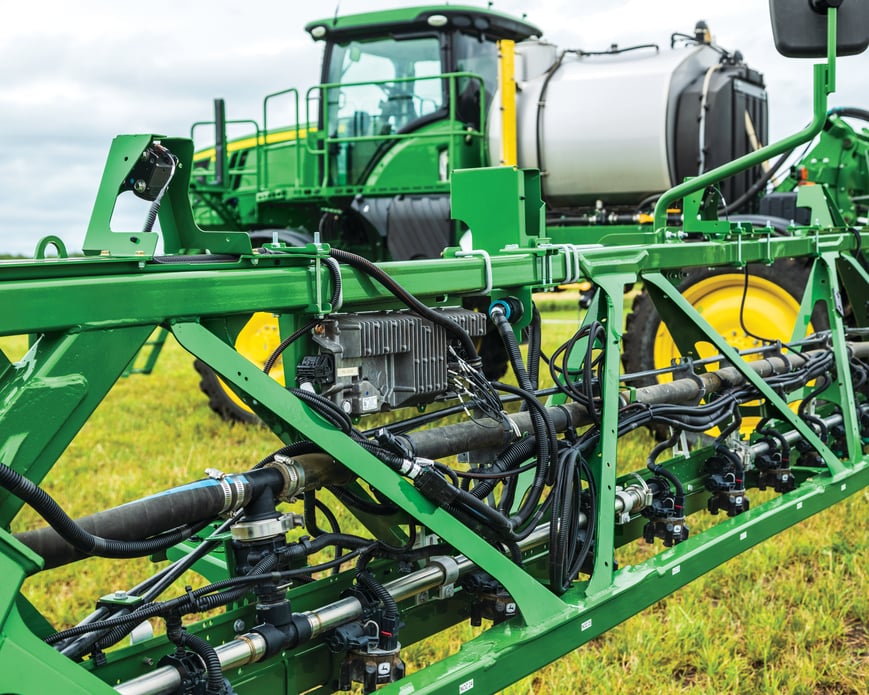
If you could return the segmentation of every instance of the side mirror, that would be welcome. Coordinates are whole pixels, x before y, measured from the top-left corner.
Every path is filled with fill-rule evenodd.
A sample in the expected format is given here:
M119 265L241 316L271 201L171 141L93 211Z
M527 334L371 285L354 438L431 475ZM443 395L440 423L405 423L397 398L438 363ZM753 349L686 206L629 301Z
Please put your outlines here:
M827 56L827 10L831 7L837 8L837 38L836 55L841 56L855 55L863 52L869 45L869 0L770 0L769 5L776 48L783 56L798 58L823 58Z

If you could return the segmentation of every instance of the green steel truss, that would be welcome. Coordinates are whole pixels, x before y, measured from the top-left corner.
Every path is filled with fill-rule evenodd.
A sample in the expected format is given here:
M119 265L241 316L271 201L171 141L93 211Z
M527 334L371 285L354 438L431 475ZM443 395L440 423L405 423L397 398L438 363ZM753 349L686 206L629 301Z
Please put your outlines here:
M593 561L561 596L551 591L544 578L549 536L543 531L521 543L521 567L453 514L424 496L414 485L236 352L233 339L254 311L279 314L284 332L332 310L327 246L315 243L304 248L270 247L267 253L252 253L246 234L202 231L194 226L187 197L191 146L189 141L138 135L115 139L88 233L85 258L0 262L0 335L32 335L32 349L17 363L0 356L0 461L37 486L156 329L167 330L187 351L213 368L285 443L308 439L397 506L393 526L416 522L450 547L451 565L484 569L516 604L516 617L492 625L455 654L382 688L391 694L494 692L578 647L731 558L869 485L869 458L864 452L865 395L855 392L847 365L869 353L851 328L866 328L869 278L858 253L869 244L869 232L845 227L821 185L803 195L819 224L778 235L770 229L699 219L689 238L663 225L613 246L558 244L544 237L538 174L506 168L457 172L453 179L453 216L474 230L474 253L449 248L442 259L379 264L407 290L429 306L457 306L467 297L495 299L513 296L528 304L532 294L585 278L598 289L584 321L603 325L600 438L588 462L597 492ZM762 413L781 431L816 453L813 466L792 464L795 488L727 519L633 566L616 567L617 549L643 536L643 516L618 517L619 492L637 479L617 472L620 407L649 393L621 381L619 359L625 309L624 286L643 280L685 357L696 357L696 343L710 342L730 366L730 378L750 383L760 392ZM837 373L820 396L828 408L818 415L839 417L844 437L834 444L792 411L788 402L806 396L806 389L788 393L770 386L762 369L736 352L677 291L679 273L689 267L741 267L790 257L812 258L812 268L793 338L799 341L818 302L827 318ZM173 648L162 636L108 653L105 663L71 661L42 640L52 629L19 592L25 577L41 571L43 560L8 531L23 502L4 488L0 498L0 690L21 695L42 693L179 692L171 667L157 665ZM329 650L324 633L263 659L236 635L236 621L256 625L255 606L245 601L232 604L224 614L187 627L216 647L237 693L328 692L344 657ZM111 231L112 212L131 165L156 139L179 157L179 167L158 213L165 256L155 257L157 233ZM429 565L418 571L434 573L411 592L386 561L376 571L399 602L404 646L466 619L474 599L462 590L437 592L439 585L457 579ZM354 576L350 570L287 590L292 611L335 615ZM344 313L400 308L394 297L355 268L341 264ZM684 485L686 513L703 510L710 495L704 486L706 449L659 462ZM197 566L211 581L232 574L226 563L212 558ZM708 184L704 178L672 194L696 201ZM746 485L758 485L758 470L746 465ZM288 366L308 348L303 345L284 354ZM371 524L372 534L389 540L390 528ZM854 309L848 327L841 314L844 300ZM700 369L687 382L719 378ZM192 547L182 543L170 556L181 557ZM822 68L815 78L826 85Z

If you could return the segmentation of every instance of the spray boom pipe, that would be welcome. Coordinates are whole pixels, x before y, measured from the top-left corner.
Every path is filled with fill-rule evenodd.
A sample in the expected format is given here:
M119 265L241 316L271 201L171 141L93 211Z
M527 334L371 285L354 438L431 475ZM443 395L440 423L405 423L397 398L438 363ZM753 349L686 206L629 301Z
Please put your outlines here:
M813 120L807 128L777 142L745 155L682 183L668 190L659 198L654 210L654 222L656 232L666 228L667 211L672 203L683 198L687 195L779 155L811 140L821 132L827 117L827 95L835 91L837 29L837 9L831 6L827 12L827 37L828 43L826 64L815 64L814 69L814 87Z

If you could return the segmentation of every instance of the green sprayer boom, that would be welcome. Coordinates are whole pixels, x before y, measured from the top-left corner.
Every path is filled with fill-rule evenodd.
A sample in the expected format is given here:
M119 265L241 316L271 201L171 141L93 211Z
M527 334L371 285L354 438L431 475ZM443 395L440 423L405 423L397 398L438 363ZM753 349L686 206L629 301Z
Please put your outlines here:
M593 639L711 569L869 486L869 312L869 278L862 254L869 237L856 197L829 185L830 162L787 183L782 205L802 212L784 224L722 216L722 182L832 130L825 156L866 153L865 140L827 111L826 96L834 87L836 56L866 49L869 6L854 0L800 4L770 2L777 45L787 54L827 58L814 69L814 121L805 131L706 171L660 196L651 220L609 229L597 226L582 241L547 222L550 205L540 171L509 166L451 168L442 186L455 227L473 232L470 246L451 241L435 258L374 260L320 238L303 243L252 239L243 219L224 216L225 196L202 202L238 170L202 174L190 139L143 135L117 136L112 145L85 242L85 257L0 262L1 336L30 335L30 350L17 362L0 353L0 690L18 695L123 693L127 695L331 692L356 688L394 693L493 693ZM216 446L205 477L73 520L40 486L141 347L163 330L224 383L279 440L274 451L250 452L249 464L228 471ZM685 271L712 269L746 278L747 268L799 262L807 274L784 341L762 340L747 349L719 332L678 288ZM51 625L21 590L26 579L91 556L116 559L150 556L163 565L125 590L107 587L75 625ZM666 367L623 372L626 287L640 283L679 356ZM592 287L571 337L548 358L552 386L540 386L542 322L534 297L580 281ZM451 655L414 670L405 667L404 650L466 620L484 628ZM236 349L240 332L261 312L275 316L280 341L260 366ZM291 138L297 150L345 157L353 144L381 147L369 130L321 137L319 128ZM118 195L129 190L148 204L142 231L112 231L110 224ZM666 437L638 463L622 454L621 437L648 426ZM380 100L393 101L397 149L401 114L436 97L398 98L407 75L390 79ZM530 26L480 11L506 39L526 38ZM422 34L455 25L462 9L425 14ZM476 147L476 131L447 131L447 156ZM319 164L325 188L357 185L327 178L352 175L349 153L345 165ZM20 531L19 513L26 504L46 521L46 527ZM250 201L256 210L277 209L277 194L260 190ZM488 373L496 343L513 380ZM430 69L451 91L475 80ZM129 633L149 620L159 634L127 643ZM202 575L196 588L171 588L187 569ZM362 60L349 33L338 42L353 65ZM223 222L205 230L196 223L204 205ZM619 558L642 543L646 558L626 566ZM751 293L734 307L734 324L745 323ZM278 175L260 159L252 178ZM676 224L667 211L679 203L683 222ZM338 528L337 517L356 519L352 528ZM301 155L292 171L308 171Z

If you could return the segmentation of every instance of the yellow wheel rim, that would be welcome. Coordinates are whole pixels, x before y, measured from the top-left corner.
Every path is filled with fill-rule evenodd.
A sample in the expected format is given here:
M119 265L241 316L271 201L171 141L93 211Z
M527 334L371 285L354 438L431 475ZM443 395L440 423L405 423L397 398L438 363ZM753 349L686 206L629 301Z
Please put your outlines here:
M272 314L264 312L256 312L238 334L235 344L236 350L250 361L260 367L264 367L267 360L280 343L280 336L277 318ZM282 357L278 359L268 374L281 384L285 385ZM248 412L252 412L248 406L221 380L221 385L230 399L238 406Z
M790 341L799 310L799 304L789 292L773 282L761 277L750 275L746 298L742 314L747 333L740 323L740 306L742 302L745 275L736 273L727 273L702 279L686 289L682 294L713 328L738 350L745 350L761 346L762 342L748 333L770 340ZM655 338L653 354L655 367L661 368L669 366L682 355L663 321L659 326ZM703 342L695 346L700 358L707 358L718 353L711 343ZM758 418L744 418L742 431L750 431L758 422ZM715 370L717 365L709 365L706 369ZM809 325L806 333L811 333L814 329ZM669 381L671 376L667 375L662 378ZM748 360L757 358L749 355Z

